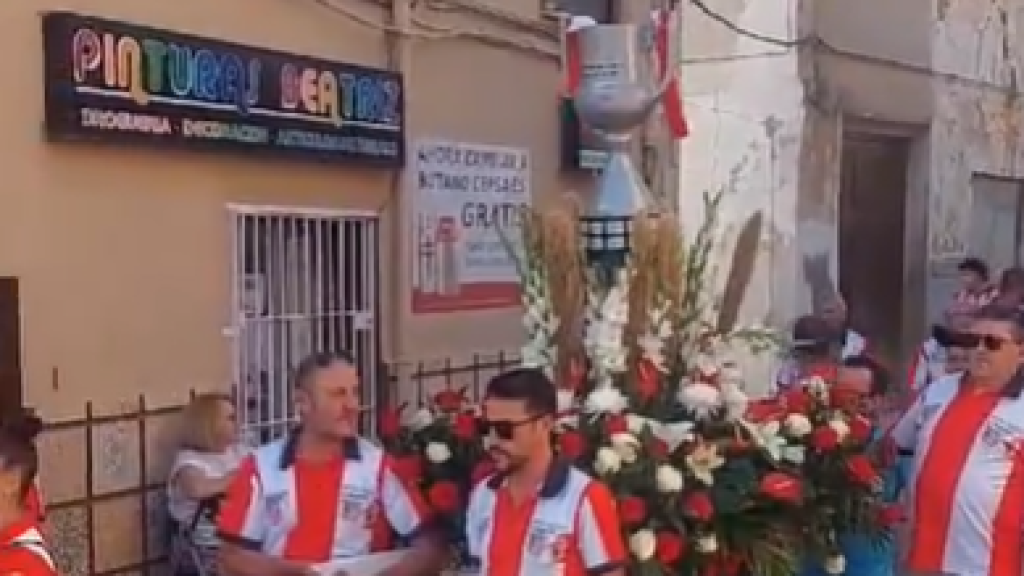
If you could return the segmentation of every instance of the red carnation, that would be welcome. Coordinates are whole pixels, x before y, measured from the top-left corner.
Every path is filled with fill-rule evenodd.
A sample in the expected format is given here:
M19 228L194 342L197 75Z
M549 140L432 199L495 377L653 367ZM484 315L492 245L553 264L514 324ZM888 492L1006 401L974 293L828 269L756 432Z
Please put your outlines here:
M850 419L848 423L850 439L859 444L866 443L871 437L873 426L870 420L862 416L858 415Z
M446 413L454 413L460 411L466 402L465 392L465 388L458 390L454 390L450 389L441 391L434 395L433 401L439 410Z
M847 471L852 479L859 484L868 487L875 485L879 480L879 475L867 455L859 454L850 457L846 463Z
M709 495L703 491L690 493L683 502L683 512L688 516L696 520L703 522L709 522L714 516L715 511L713 503Z
M402 427L402 413L405 407L405 403L396 408L382 410L378 416L378 431L382 439L387 440L393 439L400 434Z
M496 472L496 465L489 459L485 459L476 464L472 472L472 481L474 486L488 478Z
M656 558L664 565L674 565L681 559L686 550L685 541L676 533L669 531L659 531L656 535Z
M823 425L815 429L812 433L810 441L811 446L816 450L820 452L825 452L833 450L839 446L840 441L840 437L837 431L828 425Z
M752 422L761 423L781 419L787 412L777 399L762 399L750 403L747 410L746 419Z
M639 362L637 370L636 387L636 391L641 401L647 402L656 396L659 390L659 381L660 377L658 369L656 365L648 359L644 358Z
M479 435L479 430L476 419L472 414L463 413L457 415L454 419L452 426L452 430L455 437L464 440L471 440L475 438Z
M764 476L760 482L759 487L760 493L772 499L791 504L799 504L803 496L803 490L800 481L788 474L777 472L771 472Z
M633 496L628 496L619 501L620 516L624 524L631 525L641 524L647 517L647 506L645 501L641 498Z
M570 430L564 432L559 435L558 440L559 451L561 455L574 460L582 456L586 447L585 439L579 432Z
M461 495L458 487L454 482L446 481L439 481L429 488L427 495L429 503L438 511L444 513L453 513L459 509L461 502Z
M782 398L782 403L788 413L795 413L808 414L813 406L813 400L809 393L802 387L798 387L786 393Z
M612 415L607 415L605 422L605 432L610 436L617 433L624 433L629 431L628 422L625 416L616 414Z
M407 483L413 483L417 482L422 478L423 470L423 462L420 456L415 454L400 456L392 458L392 467L396 475L402 480Z
M906 519L903 508L898 504L889 504L879 507L876 511L876 518L879 525L884 528L892 527Z

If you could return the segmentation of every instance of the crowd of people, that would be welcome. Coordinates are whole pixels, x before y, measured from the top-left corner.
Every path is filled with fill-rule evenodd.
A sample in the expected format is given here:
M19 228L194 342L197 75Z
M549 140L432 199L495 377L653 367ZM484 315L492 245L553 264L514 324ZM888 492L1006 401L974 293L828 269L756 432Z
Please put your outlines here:
M905 504L905 533L888 546L856 536L842 539L849 576L889 576L901 565L913 573L970 576L1021 576L1024 564L1024 270L1008 269L993 286L985 262L970 258L959 265L964 285L919 351L905 380L912 398L895 410L890 400L899 379L873 355L868 339L848 325L845 302L838 296L794 323L792 355L780 370L772 394L781 394L817 375L831 383L835 393L853 397L875 420L874 436L880 447L892 446L895 463L884 475L884 498ZM233 399L223 394L201 394L182 412L182 440L167 483L167 508L173 524L173 568L180 574L246 576L325 576L326 562L393 549L399 538L410 550L385 571L388 576L438 575L446 558L445 546L418 491L406 487L386 453L356 432L363 403L353 360L338 354L314 354L297 366L294 381L298 427L284 437L253 450L240 443ZM601 483L558 461L549 440L558 412L557 385L538 370L518 369L489 381L482 406L482 432L490 436L499 472L477 486L470 500L466 525L469 550L486 576L546 575L546 549L534 545L536 528L555 518L575 517L575 530L559 564L563 576L623 575L627 554L613 497ZM5 419L0 426L0 576L56 576L56 567L43 537L44 504L36 482L38 458L34 442L42 423L31 412ZM822 573L822 567L807 566L807 576Z

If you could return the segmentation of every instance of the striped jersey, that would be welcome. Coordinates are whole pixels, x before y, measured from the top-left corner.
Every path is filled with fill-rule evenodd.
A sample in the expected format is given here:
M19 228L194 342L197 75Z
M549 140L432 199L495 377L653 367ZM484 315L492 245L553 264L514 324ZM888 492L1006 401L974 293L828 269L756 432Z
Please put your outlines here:
M22 519L0 530L0 575L35 576L57 576L55 563L47 548L42 534L38 527L36 515L27 512Z
M297 454L298 432L259 448L243 461L229 488L218 519L218 533L222 541L289 560L312 564L388 550L393 547L393 533L409 538L415 537L426 524L428 513L422 497L415 488L407 487L396 473L388 457L379 447L361 438L354 438L347 442L336 459L327 462L307 461Z
M552 466L544 483L535 497L521 503L513 502L503 475L496 475L477 485L472 494L466 520L467 541L470 555L480 563L482 576L539 576L544 575L577 576L600 574L622 568L627 558L615 501L608 488L567 463L557 461Z
M943 376L923 389L893 429L893 438L900 449L913 451L909 496L910 530L906 551L908 570L918 573L946 573L961 576L1021 576L1024 541L1024 399L996 393L974 392L966 385L961 385L964 375Z

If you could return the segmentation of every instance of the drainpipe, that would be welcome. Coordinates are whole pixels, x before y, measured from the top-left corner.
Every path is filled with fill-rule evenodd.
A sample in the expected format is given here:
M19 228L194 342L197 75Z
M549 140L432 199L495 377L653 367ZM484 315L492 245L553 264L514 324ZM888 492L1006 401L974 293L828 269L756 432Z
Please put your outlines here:
M392 216L389 223L391 227L387 257L390 262L396 262L398 266L391 267L387 309L391 317L385 326L383 317L377 325L387 329L387 349L390 359L401 359L404 354L401 329L411 318L411 313L408 309L408 290L411 283L410 266L402 259L410 240L405 221L408 199L403 192L404 169L398 168L391 172L387 198L382 206L384 212L390 207ZM408 140L410 126L408 110L409 94L411 88L412 37L406 32L412 29L414 0L392 0L390 4L390 30L384 31L387 69L403 75L406 104L404 123ZM381 369L381 378L378 382L378 406L384 406L397 400L388 396L396 392L391 389L391 371ZM377 270L383 269L383 263L377 262Z

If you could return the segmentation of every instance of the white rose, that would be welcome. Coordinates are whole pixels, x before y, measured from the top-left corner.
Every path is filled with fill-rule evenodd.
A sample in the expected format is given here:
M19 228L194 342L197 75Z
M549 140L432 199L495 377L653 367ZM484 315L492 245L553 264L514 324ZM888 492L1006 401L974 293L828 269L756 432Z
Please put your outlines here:
M697 548L700 553L709 554L717 552L718 548L718 544L716 536L713 534L707 534L700 536L697 540Z
M823 402L827 401L829 396L829 384L824 379L819 376L813 376L801 382L801 385L813 396Z
M452 454L450 448L445 444L437 442L430 442L427 446L425 451L427 459L434 464L440 464L445 462L451 458Z
M647 561L653 557L656 549L656 537L653 531L646 529L642 529L631 535L629 539L629 547L632 554L641 561Z
M791 414L785 418L785 427L787 434L795 438L800 438L807 435L812 431L813 427L809 419L805 416L801 414Z
M850 429L847 423L841 420L832 420L828 422L828 426L834 430L841 441L849 435Z
M595 461L594 468L597 473L603 475L615 474L621 467L622 463L619 454L611 448L607 447L602 447L597 452L595 456Z
M656 481L657 489L663 493L673 493L678 492L682 489L684 481L682 473L676 468L667 464L662 464L657 468L656 475Z
M824 564L824 569L827 574L834 575L839 575L845 572L846 568L846 561L844 556L840 554L835 554L825 559Z
M636 462L639 455L638 453L640 444L638 439L634 435L627 432L620 432L612 435L611 440L612 447L618 455L623 463L630 464Z
M406 420L405 425L414 432L419 432L431 425L434 420L434 416L431 410L425 407L424 406L410 415Z

